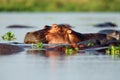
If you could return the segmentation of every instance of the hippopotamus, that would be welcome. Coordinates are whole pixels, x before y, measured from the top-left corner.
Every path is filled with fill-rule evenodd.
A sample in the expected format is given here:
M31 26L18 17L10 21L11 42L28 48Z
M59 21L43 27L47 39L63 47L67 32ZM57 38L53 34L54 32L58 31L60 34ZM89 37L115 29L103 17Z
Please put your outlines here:
M67 24L54 24L51 26L47 26L49 25L44 26L44 28L40 30L32 32L28 32L25 37L24 42L25 43L36 43L41 42L49 44L80 44L80 43L85 41L92 40L95 44L100 45L105 45L106 43L107 42L111 40L120 40L119 32L115 31L105 34L103 33L89 33L85 34L77 32L72 29L72 26L71 26Z
M31 32L27 32L27 34L25 36L24 43L36 43L40 42L47 43L57 43L55 44L61 43L59 44L64 43L62 44L67 43L77 43L81 41L84 41L90 39L102 39L106 37L106 35L101 33L100 34L98 33L82 34L71 29L73 27L67 24L54 24L51 26L46 26L42 29L37 31Z
M96 27L104 28L107 27L116 27L118 26L114 23L110 22L104 22L106 23L102 23L94 25Z
M20 25L11 25L7 26L7 28L35 28L32 26Z
M105 50L108 49L108 46L113 45L119 45L120 43L120 33L118 31L114 30L104 30L100 31L97 33L89 33L85 34L77 32L72 29L72 26L71 26L67 24L54 24L51 26L44 26L44 28L40 30L32 32L29 32L26 34L24 42L27 43L36 43L40 42L50 44L58 44L54 46L49 46L48 44L46 48L45 46L45 50L29 50L28 53L42 53L38 55L43 55L47 57L56 57L60 55L61 56L67 55L66 54L66 46L68 46L70 50L73 50L73 55L77 53L82 53L80 52L82 49L83 53L82 51L83 54L85 50L91 50L99 53L100 54L105 54ZM61 45L58 45L59 44Z
M20 46L8 44L2 43L0 43L0 55L8 55L21 52L24 51L24 48L20 47Z

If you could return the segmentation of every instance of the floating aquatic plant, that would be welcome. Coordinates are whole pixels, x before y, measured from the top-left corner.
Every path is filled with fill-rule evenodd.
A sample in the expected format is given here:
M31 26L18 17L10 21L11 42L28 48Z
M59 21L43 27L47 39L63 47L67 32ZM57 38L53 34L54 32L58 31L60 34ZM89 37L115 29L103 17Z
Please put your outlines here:
M6 33L2 36L3 41L4 40L11 41L16 39L15 36L16 35L12 32L8 32Z
M114 45L110 46L106 51L106 54L113 56L111 57L118 56L120 57L120 45L116 46L112 46Z
M94 43L90 41L91 42L88 42L87 46L94 46Z
M42 49L43 48L43 44L44 43L40 42L36 44L37 49Z
M66 55L70 55L74 54L75 51L77 53L79 49L77 48L72 48L68 46L67 45L65 51Z
M38 42L37 44L32 43L32 47L31 45L32 49L42 49L43 47L43 43L42 42Z

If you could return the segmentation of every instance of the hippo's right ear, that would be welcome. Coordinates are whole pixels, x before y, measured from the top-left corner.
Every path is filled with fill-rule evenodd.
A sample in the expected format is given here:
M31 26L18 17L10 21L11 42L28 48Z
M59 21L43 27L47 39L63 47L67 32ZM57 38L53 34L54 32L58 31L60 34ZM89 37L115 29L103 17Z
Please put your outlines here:
M58 28L58 25L57 24L53 24L52 27L54 28Z

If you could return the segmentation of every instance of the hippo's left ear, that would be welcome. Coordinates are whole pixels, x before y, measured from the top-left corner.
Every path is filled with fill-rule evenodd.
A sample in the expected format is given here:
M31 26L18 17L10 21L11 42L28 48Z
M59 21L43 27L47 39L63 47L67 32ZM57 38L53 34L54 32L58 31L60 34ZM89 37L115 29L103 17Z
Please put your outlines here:
M70 34L72 33L72 30L67 30L67 33Z

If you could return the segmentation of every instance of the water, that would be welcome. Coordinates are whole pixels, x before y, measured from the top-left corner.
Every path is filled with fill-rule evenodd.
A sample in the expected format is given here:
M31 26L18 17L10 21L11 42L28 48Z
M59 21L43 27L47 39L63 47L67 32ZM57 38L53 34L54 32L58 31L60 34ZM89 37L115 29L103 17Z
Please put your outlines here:
M54 57L47 57L39 55L29 54L25 51L16 54L3 56L0 56L0 80L115 80L113 79L118 80L120 79L119 73L120 75L120 59L116 57L115 59L111 58L111 56L107 55L92 55L92 52L88 52L84 54L74 55L74 56ZM103 28L97 28L93 27L94 24L106 22L113 22L117 24L118 25L120 25L119 20L120 22L120 17L119 13L0 13L0 36L2 36L5 32L10 31L14 32L16 36L17 39L15 41L23 43L24 39L24 35L29 31L33 31L35 30L42 29L44 25L51 25L54 23L59 24L63 23L67 23L73 26L74 26L73 30L83 33L90 33L97 32L101 30L103 30ZM20 29L11 29L5 28L10 25L14 25L15 24L32 26L36 26L34 28ZM2 41L4 40L0 39L0 42L8 42L6 41ZM120 30L120 27L116 28L113 29Z

